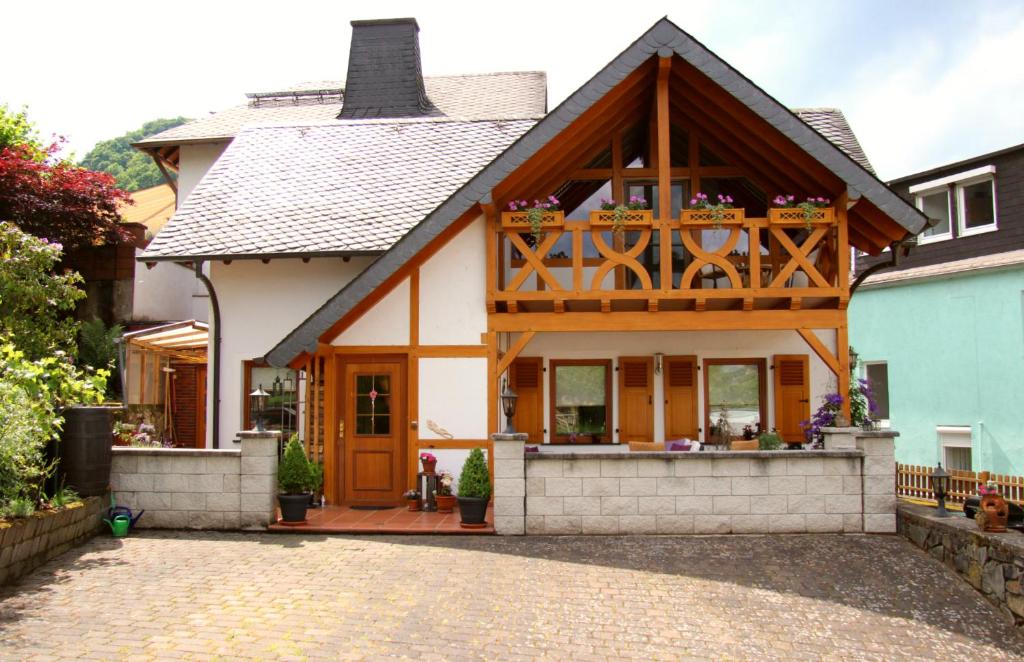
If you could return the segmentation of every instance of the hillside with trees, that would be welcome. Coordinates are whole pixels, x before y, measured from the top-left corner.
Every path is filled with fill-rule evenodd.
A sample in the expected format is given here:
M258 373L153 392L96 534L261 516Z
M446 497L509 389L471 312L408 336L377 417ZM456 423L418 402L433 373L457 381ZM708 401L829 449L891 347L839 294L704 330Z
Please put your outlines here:
M164 183L164 179L151 157L133 148L131 144L170 128L183 124L189 120L183 117L157 119L147 122L140 128L113 139L99 142L82 159L80 165L91 170L106 172L114 176L119 187L128 191L135 191Z

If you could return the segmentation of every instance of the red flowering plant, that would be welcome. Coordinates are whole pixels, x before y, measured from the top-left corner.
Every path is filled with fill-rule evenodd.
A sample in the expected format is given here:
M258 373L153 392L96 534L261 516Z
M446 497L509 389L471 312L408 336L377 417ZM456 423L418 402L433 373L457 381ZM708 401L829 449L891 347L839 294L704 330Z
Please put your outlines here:
M436 457L432 454L428 452L422 452L419 456L420 461L425 462L436 462Z
M733 204L734 200L731 196L718 194L716 203L712 203L709 199L708 195L698 191L690 201L690 209L707 210L711 212L711 218L715 228L720 228L724 217L724 210L734 208Z
M542 201L534 199L532 206L525 200L513 200L508 203L509 210L526 212L527 218L531 228L531 234L535 242L539 244L542 236L543 220L545 214L553 211L557 211L560 207L560 202L555 196L551 195L546 200Z
M805 201L797 202L794 195L786 195L778 194L772 201L774 208L798 208L802 210L804 219L807 229L811 229L811 222L814 218L817 209L829 206L830 200L824 197L808 197Z
M990 480L985 485L979 485L977 489L979 496L1000 495L1000 493L996 486L995 482Z

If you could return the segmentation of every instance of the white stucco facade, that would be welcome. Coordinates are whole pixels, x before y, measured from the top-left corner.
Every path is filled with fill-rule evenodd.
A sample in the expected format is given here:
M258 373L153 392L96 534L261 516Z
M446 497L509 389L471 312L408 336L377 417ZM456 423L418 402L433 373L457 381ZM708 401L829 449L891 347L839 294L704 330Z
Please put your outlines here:
M408 345L410 340L410 279L405 279L373 307L335 338L331 344L338 346L361 346Z
M371 262L372 258L353 258L347 262L340 258L317 258L305 263L298 259L273 260L266 264L258 260L237 260L229 264L211 262L211 278L219 300L222 334L220 364L221 377L220 426L220 447L225 448L238 447L231 442L243 424L244 388L243 362L262 357L301 322L322 305ZM212 437L212 406L207 407L208 446ZM212 368L208 373L208 392L212 394ZM211 340L214 331L211 323Z
M179 149L179 164L177 206L181 206L191 192L228 146L229 142L182 144Z
M208 296L203 285L195 276L191 269L172 262L160 262L150 267L141 263L136 263L133 293L133 320L139 322L161 322L193 319L205 322L209 320Z
M427 261L420 269L420 343L426 345L481 345L481 334L487 330L486 289L485 220L481 217L467 227Z

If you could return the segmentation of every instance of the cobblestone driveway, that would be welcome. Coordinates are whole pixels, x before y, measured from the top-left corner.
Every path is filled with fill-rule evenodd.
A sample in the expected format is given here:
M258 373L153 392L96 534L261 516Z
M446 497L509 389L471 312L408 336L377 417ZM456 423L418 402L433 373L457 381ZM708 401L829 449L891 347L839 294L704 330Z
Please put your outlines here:
M684 659L770 659L975 660L1024 659L1024 640L982 598L937 563L897 537L836 536L584 538L313 537L227 534L146 533L121 542L103 537L55 560L13 587L0 591L0 659L229 659L240 658L295 659L399 657L449 659L607 658Z

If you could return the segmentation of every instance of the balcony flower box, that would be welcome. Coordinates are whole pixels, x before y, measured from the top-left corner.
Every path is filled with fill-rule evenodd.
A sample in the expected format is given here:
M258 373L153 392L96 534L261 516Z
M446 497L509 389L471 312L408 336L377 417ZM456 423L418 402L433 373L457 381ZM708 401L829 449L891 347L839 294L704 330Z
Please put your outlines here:
M648 209L646 210L627 210L622 220L623 229L644 228L651 227L653 220L653 211ZM609 228L615 226L615 210L595 210L590 212L589 220L592 227Z
M810 211L811 217L807 218L804 209L794 207L788 208L776 208L768 208L768 220L770 225L791 227L810 226L826 226L835 224L835 218L834 207L821 207Z
M501 213L501 224L503 229L518 230L525 233L531 232L531 225L526 211L506 211ZM564 211L548 211L543 214L541 225L542 229L552 229L564 227Z
M683 226L698 226L702 227L709 226L730 226L743 225L745 218L745 210L742 208L731 208L721 210L717 212L707 209L683 209L681 218ZM715 216L719 216L718 220Z

